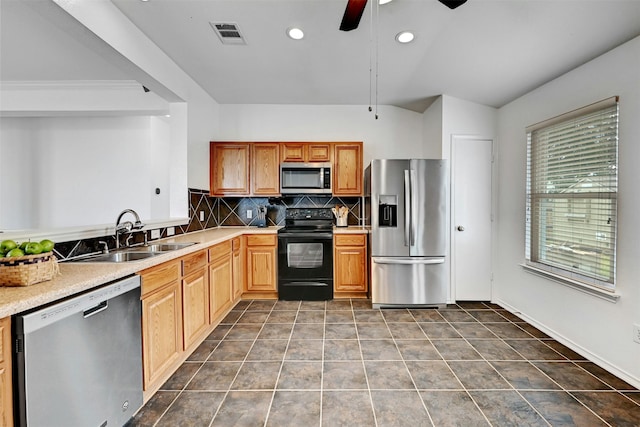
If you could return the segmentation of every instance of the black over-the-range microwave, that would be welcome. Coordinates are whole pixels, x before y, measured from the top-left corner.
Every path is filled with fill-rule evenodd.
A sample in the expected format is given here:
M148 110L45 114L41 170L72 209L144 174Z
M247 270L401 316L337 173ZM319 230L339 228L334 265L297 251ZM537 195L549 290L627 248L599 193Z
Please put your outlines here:
M331 175L331 163L296 163L289 162L280 164L280 188L281 194L332 194Z

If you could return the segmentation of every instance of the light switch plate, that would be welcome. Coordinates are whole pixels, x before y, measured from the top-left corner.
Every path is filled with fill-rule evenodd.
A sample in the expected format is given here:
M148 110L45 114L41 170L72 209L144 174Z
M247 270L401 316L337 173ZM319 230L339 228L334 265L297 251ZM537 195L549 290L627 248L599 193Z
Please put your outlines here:
M173 227L168 227L167 230L167 236L173 236L175 233L175 227L171 226Z
M252 217L252 210L247 210L246 213L247 219L251 219Z
M204 216L204 211L200 211L199 214L199 219L200 221L204 221L205 215Z
M155 230L151 230L151 239L159 239L161 234L159 229L153 229Z

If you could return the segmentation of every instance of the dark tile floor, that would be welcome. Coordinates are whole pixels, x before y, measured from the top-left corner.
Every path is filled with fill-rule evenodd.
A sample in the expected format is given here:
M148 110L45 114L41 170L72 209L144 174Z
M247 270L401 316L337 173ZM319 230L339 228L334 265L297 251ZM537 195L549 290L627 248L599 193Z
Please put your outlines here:
M420 426L640 426L640 392L497 305L486 303L463 303L438 310L372 310L368 300L336 300L325 302L255 301L240 301L207 339L138 413L130 426Z

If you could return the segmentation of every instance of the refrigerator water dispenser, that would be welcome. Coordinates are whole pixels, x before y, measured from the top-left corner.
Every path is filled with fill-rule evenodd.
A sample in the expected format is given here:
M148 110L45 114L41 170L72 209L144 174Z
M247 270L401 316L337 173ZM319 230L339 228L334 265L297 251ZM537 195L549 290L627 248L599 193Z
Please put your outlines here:
M397 195L379 195L379 207L378 218L380 227L397 227Z

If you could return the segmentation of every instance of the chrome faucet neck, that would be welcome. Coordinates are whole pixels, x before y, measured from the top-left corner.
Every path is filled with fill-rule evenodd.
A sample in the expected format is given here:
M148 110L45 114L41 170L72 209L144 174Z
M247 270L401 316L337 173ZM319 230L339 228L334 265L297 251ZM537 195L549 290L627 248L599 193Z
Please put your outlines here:
M141 230L145 225L140 220L140 218L136 211L132 209L124 209L118 216L116 222L115 228L115 232L116 248L120 248L120 243L119 238L121 233L129 233L135 230ZM122 217L128 213L133 215L135 219L135 222L127 221L121 223ZM124 244L128 244L128 241Z

